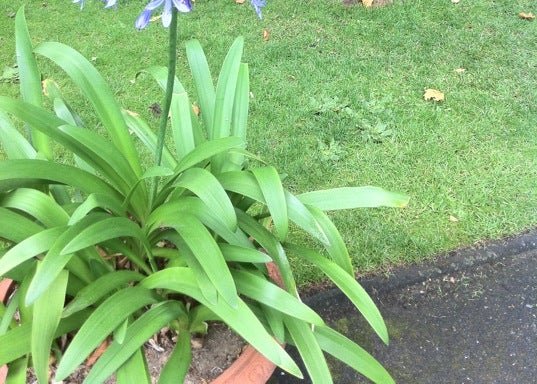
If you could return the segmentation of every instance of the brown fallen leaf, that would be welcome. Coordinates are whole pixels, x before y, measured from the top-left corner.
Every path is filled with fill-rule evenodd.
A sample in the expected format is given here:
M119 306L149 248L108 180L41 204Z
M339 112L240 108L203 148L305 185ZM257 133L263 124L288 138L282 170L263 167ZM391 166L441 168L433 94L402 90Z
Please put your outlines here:
M93 366L97 360L106 350L109 344L109 340L104 340L94 351L87 359L85 364L89 367Z
M362 0L362 2L363 6L367 8L372 7L373 3L373 0Z
M526 20L531 20L535 19L535 15L530 12L529 13L521 12L518 14L519 18Z
M268 29L264 29L263 32L263 39L264 41L268 41L270 38L270 31Z
M245 0L235 0L235 3L238 4L244 4Z
M424 97L425 100L432 100L438 102L444 101L445 99L444 93L443 93L440 91L433 89L426 89L423 97Z
M197 104L193 104L192 107L192 109L195 115L198 116L199 116L201 111L199 106Z

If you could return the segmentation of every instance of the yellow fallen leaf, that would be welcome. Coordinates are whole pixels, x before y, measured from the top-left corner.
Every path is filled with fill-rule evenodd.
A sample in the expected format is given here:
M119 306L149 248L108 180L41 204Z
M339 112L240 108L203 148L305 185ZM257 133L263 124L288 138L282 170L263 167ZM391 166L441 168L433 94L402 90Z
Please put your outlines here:
M519 18L526 20L531 20L535 19L535 14L534 16L531 12L529 13L521 12L518 14Z
M160 19L161 17L161 15L158 15L150 18L150 22L154 22Z
M198 116L200 115L200 111L201 111L199 106L195 104L193 104L192 107L192 109L195 115Z
M465 68L458 68L454 70L455 72L461 74L465 72Z
M362 2L363 6L369 8L370 6L371 8L373 4L373 0L362 0Z
M450 1L454 4L457 4L461 1L459 0L452 0Z
M264 41L268 41L270 38L270 31L268 29L264 29L263 32L263 39Z
M444 101L445 99L444 93L434 89L426 89L424 95L424 99L427 100L432 100L438 102Z
M457 222L460 220L454 216L450 215L449 217L449 221L453 222Z
M244 0L235 0L235 3L238 4L242 4L246 1Z

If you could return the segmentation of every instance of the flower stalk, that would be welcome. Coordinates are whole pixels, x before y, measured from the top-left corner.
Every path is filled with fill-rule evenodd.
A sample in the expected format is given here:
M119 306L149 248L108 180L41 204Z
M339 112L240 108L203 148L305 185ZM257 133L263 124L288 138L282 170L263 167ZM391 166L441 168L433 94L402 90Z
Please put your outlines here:
M169 30L169 47L168 51L169 55L168 64L168 72L166 90L164 99L160 124L157 138L157 142L155 156L155 165L158 166L161 164L166 131L173 92L177 58L177 26L178 12L176 8L172 6L172 15ZM156 194L158 181L155 181L153 187L153 198Z

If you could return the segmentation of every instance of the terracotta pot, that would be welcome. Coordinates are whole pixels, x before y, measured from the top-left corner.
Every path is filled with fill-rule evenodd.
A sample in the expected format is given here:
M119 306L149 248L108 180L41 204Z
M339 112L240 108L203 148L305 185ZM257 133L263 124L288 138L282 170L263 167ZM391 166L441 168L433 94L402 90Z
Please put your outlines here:
M266 383L274 371L276 366L251 346L247 346L246 348L233 364L229 367L219 376L215 380L210 383L214 384L262 384ZM276 265L272 262L266 264L269 275L278 286L283 287L283 281Z
M13 281L7 278L0 281L0 302L6 304L9 297L10 292L13 285ZM6 380L8 370L7 365L5 365L0 367L0 384L4 384Z
M212 382L212 384L262 384L266 383L274 371L276 366L251 346L247 346L234 363ZM13 283L10 279L5 279L0 282L0 301L4 302L7 301ZM278 269L274 263L268 263L267 268L271 279L281 287L283 287L283 283ZM0 384L4 384L8 373L7 365L0 367Z

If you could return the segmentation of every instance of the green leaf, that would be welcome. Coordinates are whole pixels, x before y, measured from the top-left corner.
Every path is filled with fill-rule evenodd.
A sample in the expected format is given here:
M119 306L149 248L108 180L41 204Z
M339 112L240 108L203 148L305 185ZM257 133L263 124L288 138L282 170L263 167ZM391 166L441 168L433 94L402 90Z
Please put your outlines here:
M83 191L89 194L94 193L108 194L119 198L120 194L108 184L99 178L92 174L72 166L55 163L43 160L17 159L15 160L5 160L0 162L0 191L5 191L26 186L33 187L37 184L65 184Z
M28 357L26 356L13 362L9 366L9 373L6 379L5 384L26 384L27 373L28 363Z
M0 205L4 207L18 210L24 212L38 220L46 227L54 227L68 224L69 217L63 208L57 204L51 196L35 189L20 188L4 196L0 196Z
M23 159L27 158L30 159L36 157L36 151L28 141L15 127L12 123L7 114L0 112L0 141L6 154L8 159Z
M204 52L198 40L190 40L186 42L186 51L187 57L194 81L202 113L201 114L203 121L208 133L212 132L213 128L215 103L215 90L211 75Z
M69 262L76 262L81 260L77 258L73 258L74 254L61 253L62 249L87 226L89 226L95 222L101 221L107 215L101 214L94 214L84 218L84 219L69 227L58 237L43 259L42 265L37 271L30 284L25 300L26 305L32 304L40 295L44 293L52 282L60 273ZM82 261L78 268L83 268L86 266ZM89 275L86 280L92 280Z
M151 153L155 153L156 149L157 137L146 122L139 117L139 115L131 111L123 110L122 113L128 127L149 150ZM168 168L175 169L177 162L165 144L163 150L162 165Z
M153 335L181 314L182 308L180 304L174 301L166 301L156 305L138 318L127 330L124 342L120 344L114 341L96 363L86 378L84 383L88 384L101 383L111 375Z
M369 379L378 384L395 384L394 380L381 364L365 350L344 336L327 326L315 327L314 334L321 348L325 351L354 369Z
M210 172L201 168L191 168L184 172L177 180L175 185L189 190L198 196L214 213L218 217L233 231L237 226L237 221L233 206L227 194L218 181Z
M83 288L69 304L65 308L61 317L69 317L74 313L86 308L94 304L113 291L129 283L141 281L144 277L144 276L135 271L122 270L109 273L99 278Z
M354 272L351 259L344 241L341 236L338 230L327 215L321 210L313 206L308 206L307 208L313 216L327 238L328 242L323 244L323 245L333 260L344 270L351 276L354 276Z
M389 338L385 323L378 309L372 299L358 282L344 270L335 263L316 252L301 246L290 244L286 244L286 248L315 265L325 273L341 290L351 301L362 314L366 320L371 326L384 343L388 344Z
M210 233L200 221L192 215L184 214L181 218L171 217L165 226L174 228L179 234L190 249L223 299L233 307L237 305L238 298L235 285L229 269L221 252L218 246Z
M216 90L214 109L214 120L212 128L208 135L210 139L230 136L231 132L231 125L235 95L244 41L243 37L237 37L228 52L225 59L220 72ZM226 158L223 154L213 157L212 167L212 171L217 174L221 172L226 162Z
M123 217L108 217L90 224L85 228L84 228L68 243L64 247L60 252L60 255L64 255L76 252L90 246L102 243L108 240L124 237L131 237L142 242L146 241L145 237L139 226L133 221ZM149 248L148 244L145 245Z
M316 339L313 334L311 327L306 323L296 319L286 316L284 318L284 322L299 352L306 367L313 384L331 384L333 381L325 359L321 349Z
M93 106L96 113L103 125L109 133L113 143L128 161L137 177L141 175L141 168L137 152L131 139L125 121L122 116L121 111L113 95L113 93L96 69L77 51L65 45L55 42L47 42L39 45L35 50L35 52L49 58L63 69L81 90Z
M277 265L280 271L286 290L294 296L298 297L296 285L289 262L286 255L285 251L279 241L269 231L256 221L249 215L237 209L236 211L239 222L239 227L242 229L258 242L268 253Z
M331 244L331 242L327 237L321 226L313 216L309 209L295 196L286 190L285 194L289 218L292 221L302 229L318 240L324 245Z
M189 268L178 268L169 268L155 273L141 282L141 286L151 289L167 289L187 295L198 301L207 307L218 316L229 326L233 329L249 343L271 361L293 375L302 378L300 370L289 356L282 348L266 331L264 327L259 320L242 300L239 298L238 307L232 307L223 300L219 300L217 304L213 305L206 301L196 282L195 278L192 272Z
M154 294L150 291L141 287L130 287L119 291L107 299L89 316L75 336L59 363L55 378L57 381L62 380L75 370L78 365L111 333L129 316L139 309L147 305L156 303L157 301ZM128 340L128 334L125 339Z
M363 187L347 187L316 191L305 193L297 197L305 204L312 205L324 211L370 207L378 207L382 206L393 207L405 207L408 203L409 198L405 195L398 193L390 192L378 187L365 186Z
M121 201L113 196L102 194L95 193L90 195L89 195L83 203L79 205L71 215L68 224L71 225L79 221L93 210L98 208L111 211L114 214L118 216L125 216L126 213L122 205Z
M178 160L180 160L195 148L195 137L191 117L191 106L187 92L183 92L174 94L173 93L171 105L171 120L172 134L174 141Z
M143 348L139 348L116 372L116 384L151 384L150 374L148 369L146 360L143 352Z
M224 243L219 243L220 250L221 250L224 257L228 262L239 262L256 264L257 263L266 263L272 261L272 260L267 254L252 248L246 248L242 246L235 245Z
M231 130L231 135L239 137L246 141L247 124L249 103L250 94L249 87L249 76L248 65L242 62L240 65L233 107ZM234 153L229 155L229 162L225 164L223 171L241 170L244 162L244 154Z
M166 92L167 88L168 68L163 66L153 66L143 70L136 74L136 78L142 73L146 73L150 75L155 79L162 90ZM178 93L185 92L184 88L178 79L175 76L173 86L173 93Z
M30 353L31 349L31 331L32 325L30 321L28 321L12 329L5 334L0 336L0 345L10 347L0 348L0 366L4 364L9 363L21 357ZM88 311L82 311L70 317L61 320L54 335L55 338L59 337L63 335L79 328L88 317L89 313Z
M0 225L0 238L14 243L18 243L44 229L42 226L22 215L8 209L0 207L0 221L3 225ZM2 162L0 162L0 170L1 168ZM1 176L1 169L0 171L0 178Z
M0 259L0 275L5 275L12 269L23 263L25 261L39 255L44 252L48 251L60 235L65 232L66 227L56 227L54 228L46 229L30 236L18 243L7 251Z
M4 310L4 313L0 313L0 336L6 333L10 327L14 325L14 317L17 312L18 308L19 301L20 295L20 290L16 290ZM0 307L4 305L0 302Z
M48 383L48 368L50 351L58 325L60 321L65 298L66 289L68 280L68 271L62 271L45 292L34 304L31 341L31 348L33 368L39 383L44 384ZM37 271L42 265L38 263Z
M21 94L22 99L33 105L38 106L42 106L42 91L41 78L33 52L33 50L24 14L24 7L21 7L17 13L15 20L15 36L17 61L19 73ZM33 144L35 149L40 152L48 159L52 159L53 155L48 138L38 131L32 129L31 133ZM35 126L29 125L33 128Z
M189 332L185 331L180 331L176 345L166 364L162 370L159 379L158 384L170 384L183 383L187 374L192 359L192 355Z
M273 220L277 236L280 241L284 241L287 236L288 230L288 217L285 193L279 175L274 167L270 166L271 167L255 168L251 170L259 185L270 213Z
M232 274L236 283L238 292L258 302L294 317L313 324L319 325L323 325L324 321L313 310L293 296L276 285L257 275L245 271L233 270Z

